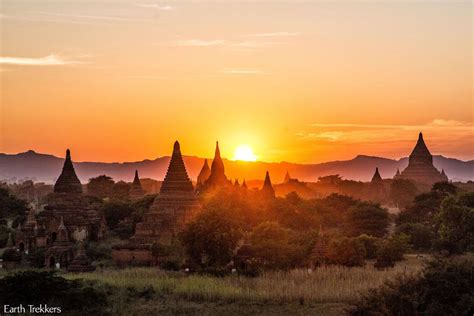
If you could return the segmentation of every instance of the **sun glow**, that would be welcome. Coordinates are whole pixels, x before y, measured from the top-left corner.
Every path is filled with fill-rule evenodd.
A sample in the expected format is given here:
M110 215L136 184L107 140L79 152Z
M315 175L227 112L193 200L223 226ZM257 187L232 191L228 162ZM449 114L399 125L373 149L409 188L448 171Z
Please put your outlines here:
M257 159L257 157L255 156L251 147L247 145L239 145L236 149L234 155L234 160L249 161L256 161Z

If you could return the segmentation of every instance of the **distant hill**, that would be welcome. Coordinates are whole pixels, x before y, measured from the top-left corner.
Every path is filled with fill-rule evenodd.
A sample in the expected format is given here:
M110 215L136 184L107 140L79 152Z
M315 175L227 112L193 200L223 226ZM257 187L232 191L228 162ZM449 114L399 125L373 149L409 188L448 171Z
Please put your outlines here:
M398 167L401 171L408 165L408 158L397 160L360 155L353 159L342 161L335 161L317 164L298 164L285 162L277 163L232 161L224 159L227 176L232 179L239 178L240 182L244 179L263 179L267 169L270 173L272 182L279 183L283 181L287 169L291 176L302 181L313 182L317 181L318 177L333 174L340 174L343 178L364 181L370 181L376 166L378 167L383 178L392 178ZM0 154L0 180L15 181L27 179L49 183L53 183L61 170L64 159L52 155L37 153L33 151L29 151L18 154ZM157 158L153 160L146 160L134 162L114 163L88 162L75 162L75 169L82 183L86 183L89 178L104 174L110 176L116 180L132 181L135 169L139 170L140 176L160 180L164 178L170 158L166 156ZM474 160L466 161L440 156L434 156L434 164L439 170L444 169L451 181L463 181L474 180ZM195 181L205 159L193 156L183 156L190 177Z

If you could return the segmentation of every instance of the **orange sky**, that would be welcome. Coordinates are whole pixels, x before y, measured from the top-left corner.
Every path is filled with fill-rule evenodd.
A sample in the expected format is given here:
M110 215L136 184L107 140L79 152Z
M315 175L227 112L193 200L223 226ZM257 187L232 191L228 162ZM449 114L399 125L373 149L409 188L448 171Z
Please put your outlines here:
M472 5L470 1L453 3L408 1L398 3L390 1L364 2L342 1L275 2L269 1L232 2L160 1L17 1L0 1L0 56L1 119L0 152L14 153L30 149L60 155L70 146L77 161L135 161L170 154L174 139L180 140L184 154L211 158L217 138L224 157L232 158L236 147L247 143L260 161L316 162L349 159L359 154L399 158L409 154L420 130L424 132L426 142L433 153L464 159L474 159L473 99Z

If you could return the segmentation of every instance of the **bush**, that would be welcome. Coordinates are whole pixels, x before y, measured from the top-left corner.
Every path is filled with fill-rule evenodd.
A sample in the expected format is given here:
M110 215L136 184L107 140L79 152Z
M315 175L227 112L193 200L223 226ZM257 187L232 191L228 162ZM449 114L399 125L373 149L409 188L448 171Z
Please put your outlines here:
M33 305L46 304L50 306L60 306L63 313L69 315L83 315L87 314L102 315L106 314L105 308L108 304L106 292L91 283L86 283L79 280L70 281L58 276L53 272L26 271L8 275L0 279L0 305L10 305L17 306L21 304L25 305Z
M375 259L377 256L380 247L383 241L379 238L371 236L364 234L363 234L356 238L359 242L361 242L365 249L366 255L365 259Z
M398 278L394 281L387 281L381 288L372 290L360 299L349 312L350 315L358 316L363 315L472 315L474 311L474 270L474 259L470 258L458 258L454 260L439 260L430 262L422 273L418 275Z
M350 267L358 266L362 266L365 264L364 259L366 256L364 245L360 241L355 238L350 238L344 237L344 238L333 240L330 243L326 254L326 258L328 263L337 264Z
M403 256L409 248L408 242L409 238L406 234L399 234L401 235L396 235L384 241L378 252L376 260L374 267L379 268L394 267L395 262L403 260Z
M44 249L38 248L34 248L36 249L29 250L29 253L27 257L29 263L31 267L36 268L43 268L45 265L45 253Z
M428 226L418 223L406 223L397 227L397 234L403 233L409 236L411 245L413 249L420 250L428 250L432 247L432 242L435 238L435 235L432 229Z

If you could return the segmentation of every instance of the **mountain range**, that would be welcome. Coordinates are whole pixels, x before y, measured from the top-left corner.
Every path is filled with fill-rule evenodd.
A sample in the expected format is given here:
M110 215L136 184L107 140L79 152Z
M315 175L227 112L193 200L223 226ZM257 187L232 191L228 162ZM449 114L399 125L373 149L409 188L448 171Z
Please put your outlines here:
M308 182L316 182L320 176L339 174L345 179L364 181L370 180L377 166L383 178L392 178L398 168L401 172L408 164L408 158L402 158L398 160L361 155L350 160L325 162L317 164L301 164L285 162L276 163L235 161L224 159L226 174L230 179L238 178L241 183L243 179L263 179L267 170L270 172L272 182L277 183L282 182L287 171L290 173L291 177ZM0 154L0 180L5 180L11 182L29 179L40 182L53 183L60 174L64 159L53 155L38 153L31 150L26 152L15 154ZM151 178L160 180L164 178L170 159L169 155L151 160L146 159L142 161L117 163L93 162L75 162L74 165L78 176L83 183L87 183L88 179L100 175L105 174L116 180L132 181L135 170L138 170L141 178ZM443 169L451 181L464 181L474 180L474 160L464 161L439 155L433 157L435 168ZM196 180L205 158L193 156L183 156L188 173L192 180ZM209 166L212 160L208 159Z

